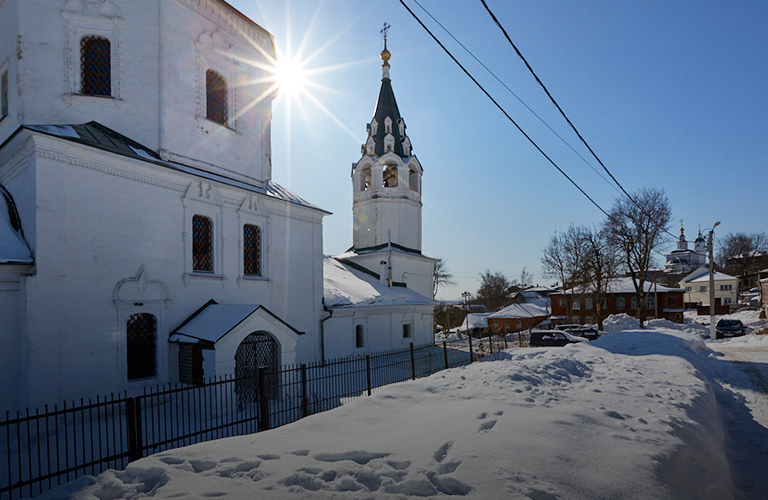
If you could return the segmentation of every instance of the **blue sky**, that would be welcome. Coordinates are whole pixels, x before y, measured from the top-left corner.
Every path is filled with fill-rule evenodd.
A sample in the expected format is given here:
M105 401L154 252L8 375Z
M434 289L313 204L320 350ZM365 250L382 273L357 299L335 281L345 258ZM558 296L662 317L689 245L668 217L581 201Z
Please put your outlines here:
M393 88L415 152L423 166L423 253L445 259L458 284L439 293L438 298L459 298L462 291L476 292L482 270L500 271L515 279L525 265L538 284L552 284L540 275L540 255L552 234L571 225L598 224L604 216L540 155L445 54L397 0L375 1L350 0L304 1L229 0L231 4L271 32L279 46L302 59L314 54L305 69L319 70L309 78L320 86L309 88L325 111L306 96L290 104L284 96L273 102L273 179L333 213L324 219L324 250L335 255L351 247L352 238L350 165L358 160L380 86L382 41L379 31L385 21L391 25L388 41ZM683 218L688 239L720 220L719 234L768 230L768 212L765 206L768 154L768 2L758 1L634 1L583 0L579 2L486 0L520 50L600 158L627 190L650 186L664 188L672 203L675 235ZM597 169L601 169L554 109L478 0L418 0L426 8L550 126ZM620 193L566 146L486 72L422 11L413 0L405 1L541 147L606 211Z

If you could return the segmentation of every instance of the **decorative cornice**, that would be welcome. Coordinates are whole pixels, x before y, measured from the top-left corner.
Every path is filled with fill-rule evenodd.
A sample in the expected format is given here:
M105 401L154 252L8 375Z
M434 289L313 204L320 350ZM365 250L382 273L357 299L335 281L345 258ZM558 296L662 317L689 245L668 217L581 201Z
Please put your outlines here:
M153 177L113 167L79 158L57 151L42 149L38 147L35 151L35 157L51 160L96 171L110 175L138 182L179 192L185 192L187 188L188 182L182 184L166 181Z
M237 34L245 41L258 44L274 55L274 43L271 35L260 26L238 11L226 2L222 0L176 0L180 3L202 15L214 22L225 26L233 33Z

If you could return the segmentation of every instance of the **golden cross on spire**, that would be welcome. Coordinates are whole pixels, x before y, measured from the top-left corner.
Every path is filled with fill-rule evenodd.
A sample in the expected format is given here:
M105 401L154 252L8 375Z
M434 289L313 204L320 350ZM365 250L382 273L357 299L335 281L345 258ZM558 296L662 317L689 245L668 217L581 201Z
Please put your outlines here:
M386 43L388 31L390 28L392 26L385 22L383 25L383 27L380 31L380 32L383 36L383 39L386 45Z

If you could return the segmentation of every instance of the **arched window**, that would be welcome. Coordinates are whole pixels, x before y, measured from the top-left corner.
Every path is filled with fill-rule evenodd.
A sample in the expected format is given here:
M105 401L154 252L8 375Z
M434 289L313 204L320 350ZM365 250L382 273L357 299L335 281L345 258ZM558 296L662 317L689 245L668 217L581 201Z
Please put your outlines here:
M358 348L363 348L365 344L364 341L364 326L362 325L356 325L355 330L355 347Z
M398 187L398 170L396 165L384 165L382 170L383 176L382 187Z
M210 69L206 71L206 115L207 119L219 124L226 126L228 118L227 84L223 76L216 72Z
M418 192L419 188L419 181L418 172L412 167L409 171L409 189L413 191Z
M100 96L111 96L111 50L110 41L104 37L94 36L86 36L81 39L81 94Z
M366 191L371 189L371 170L369 166L365 166L361 172L360 179L360 191Z
M261 261L261 232L258 226L250 224L245 224L243 232L244 266L244 275L253 276L262 276Z
M192 224L193 240L193 270L211 272L213 271L213 223L210 218L200 215L194 215Z
M128 380L152 377L157 376L157 320L152 314L144 313L132 314L128 319L126 330L127 362L127 376Z

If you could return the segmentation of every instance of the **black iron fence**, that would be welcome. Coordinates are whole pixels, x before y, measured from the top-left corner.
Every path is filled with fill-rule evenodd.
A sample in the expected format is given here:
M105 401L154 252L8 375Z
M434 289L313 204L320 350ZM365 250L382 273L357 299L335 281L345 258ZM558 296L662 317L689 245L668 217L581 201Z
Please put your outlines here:
M107 469L124 469L129 462L157 452L209 440L252 433L286 424L307 416L337 407L349 401L372 394L377 388L428 375L447 368L465 365L494 351L493 345L489 340L487 350L479 340L459 341L399 350L297 366L286 366L272 374L263 368L248 377L225 377L198 385L185 384L167 385L145 390L142 394L130 397L126 394L43 407L5 415L5 421L0 422L0 500L36 496L51 488L88 474L95 475Z

